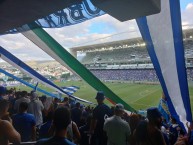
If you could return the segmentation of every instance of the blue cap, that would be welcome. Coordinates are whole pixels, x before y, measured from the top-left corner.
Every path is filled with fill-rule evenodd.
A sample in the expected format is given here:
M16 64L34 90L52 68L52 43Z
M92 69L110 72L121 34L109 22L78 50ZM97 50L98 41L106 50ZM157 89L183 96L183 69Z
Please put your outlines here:
M153 107L148 109L147 110L147 118L149 119L153 119L160 118L162 116L158 109L159 108Z
M5 93L6 95L6 88L2 86L0 86L0 94L4 95Z
M98 91L96 96L95 99L100 100L104 100L105 99L104 92L102 91Z

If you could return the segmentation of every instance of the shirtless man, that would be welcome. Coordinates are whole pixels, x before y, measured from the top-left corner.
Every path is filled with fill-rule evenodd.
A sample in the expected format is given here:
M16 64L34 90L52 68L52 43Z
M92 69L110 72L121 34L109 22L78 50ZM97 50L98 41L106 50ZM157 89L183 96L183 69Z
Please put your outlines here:
M4 100L0 100L0 145L9 145L9 142L13 143L15 145L19 145L20 143L21 138L20 137L19 133L15 130L11 123L11 122L10 118L9 121L7 120L3 120L3 118L8 118L10 117L6 117L8 116L8 111L9 105L8 101Z

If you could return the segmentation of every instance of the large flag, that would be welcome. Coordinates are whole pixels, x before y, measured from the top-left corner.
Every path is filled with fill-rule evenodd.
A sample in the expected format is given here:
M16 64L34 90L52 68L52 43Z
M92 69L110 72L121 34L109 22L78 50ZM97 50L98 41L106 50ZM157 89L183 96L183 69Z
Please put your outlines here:
M101 90L105 93L106 98L110 98L113 102L120 103L122 103L126 109L132 112L136 112L135 110L113 92L104 84L94 75L82 64L75 58L64 48L55 40L44 30L42 28L38 28L34 29L35 26L33 26L38 24L34 23L29 25L24 25L24 26L18 29L18 31L22 32L23 35L30 40L45 52L61 64L66 67L73 72L73 73L78 75L84 80L91 86L98 91L102 91Z
M79 3L71 5L71 6L62 10L58 11L43 18L37 20L34 22L38 25L33 25L33 28L39 28L37 27L48 28L58 28L71 25L77 24L82 22L96 17L104 14L106 13L96 7L92 4L91 0L81 0ZM17 29L13 29L11 30L6 32L9 33L18 33Z
M192 115L191 111L189 94L188 87L186 69L185 64L184 51L182 30L181 19L180 5L179 0L162 0L161 7L161 13L150 16L138 19L137 20L138 25L143 38L146 43L147 48L153 64L167 100L170 112L172 116L183 123L186 128L185 124L187 121L192 122Z

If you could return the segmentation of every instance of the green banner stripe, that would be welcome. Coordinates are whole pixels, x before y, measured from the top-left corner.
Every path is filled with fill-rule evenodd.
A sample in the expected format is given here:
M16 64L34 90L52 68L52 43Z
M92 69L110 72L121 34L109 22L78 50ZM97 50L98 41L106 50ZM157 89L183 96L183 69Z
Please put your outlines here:
M114 93L105 85L95 76L83 65L66 50L55 40L44 30L41 28L35 28L37 29L32 29L32 30L47 46L61 59L73 70L83 79L90 85L98 91L102 90L103 91L104 91L106 97L110 98L113 101L117 103L121 103L126 107L124 108L132 112L136 112L135 109L134 109L125 102ZM29 25L30 29L31 28L33 27ZM34 23L33 25L35 25Z

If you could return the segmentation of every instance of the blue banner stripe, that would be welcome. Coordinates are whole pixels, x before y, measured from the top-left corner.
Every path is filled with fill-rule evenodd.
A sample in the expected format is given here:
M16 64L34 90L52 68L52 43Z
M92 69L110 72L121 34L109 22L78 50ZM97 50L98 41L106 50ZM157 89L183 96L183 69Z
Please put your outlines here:
M191 122L192 122L192 115L191 111L189 93L188 86L186 69L185 64L185 59L184 50L183 39L182 30L181 19L180 4L179 0L170 0L170 9L172 26L173 32L173 36L175 49L176 63L178 75L179 82L181 93L182 98L184 105L184 107L186 111L187 117L186 119Z
M17 58L6 50L0 46L0 53L8 58L13 62L23 69L31 74L35 77L44 82L47 84L48 84L53 87L68 95L68 93L64 91L60 88L50 81L48 80L37 72L33 70L33 69Z
M47 84L60 91L69 96L71 96L71 94L69 94L69 93L62 90L63 89L59 87L50 81L48 80L40 74L27 65L16 57L10 53L2 47L0 45L0 54L5 56L6 57L15 64L19 66L19 67L23 69L32 75L36 78L40 80L46 84ZM88 101L80 98L76 97L77 100L88 103L92 103Z
M31 84L30 84L27 82L9 73L1 69L0 68L0 72L16 80L29 87L33 89L35 89L35 86ZM43 93L47 95L55 98L56 96L53 94L41 89L37 87L36 86L36 90Z
M167 99L168 105L170 111L174 118L175 117L179 122L179 117L175 110L175 109L171 100L169 96L167 88L163 77L159 62L156 55L153 44L152 40L147 23L147 19L144 17L142 18L136 19L139 29L143 38L146 43L147 49L150 56L152 62L154 66L155 70L160 82L164 93Z

